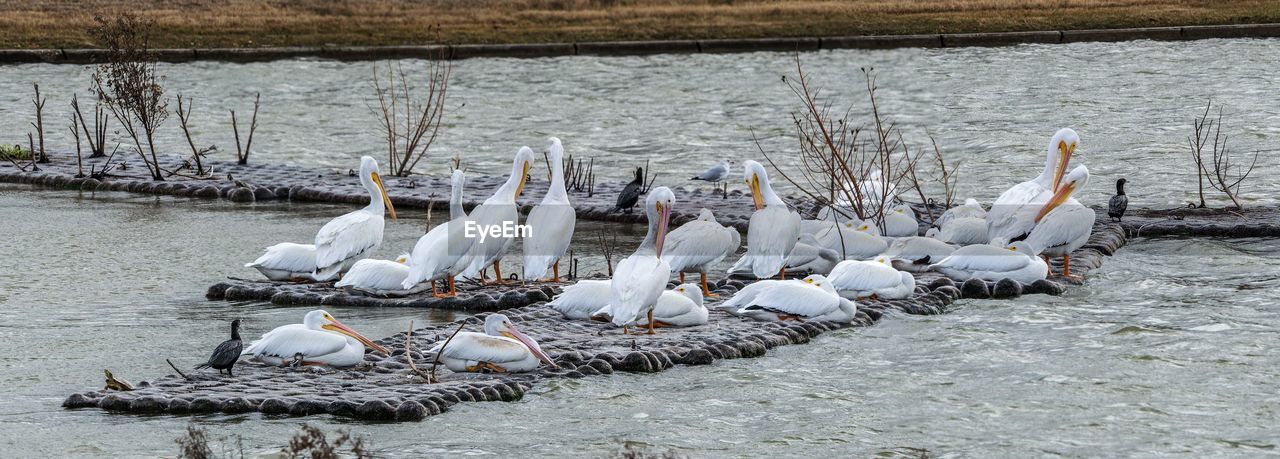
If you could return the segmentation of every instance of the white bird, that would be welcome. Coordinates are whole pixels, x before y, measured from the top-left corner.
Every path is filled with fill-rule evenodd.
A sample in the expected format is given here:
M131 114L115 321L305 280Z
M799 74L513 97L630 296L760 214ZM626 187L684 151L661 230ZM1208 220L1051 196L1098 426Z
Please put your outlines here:
M506 181L491 197L472 210L468 218L473 221L473 240L468 254L471 258L470 263L462 273L461 277L478 279L483 284L482 270L491 265L495 272L495 283L499 284L503 283L500 267L501 259L513 242L519 214L515 201L521 194L529 171L534 163L534 153L529 147L521 147L514 158L511 172Z
M1020 183L1004 192L993 204L987 215L988 233L989 240L1000 238L1012 241L1022 239L1034 226L1034 218L1036 213L1053 194L1058 187L1079 141L1078 135L1070 128L1063 128L1054 134L1047 148L1044 168L1039 176L1029 181Z
M876 226L857 220L851 220L842 223L837 227L833 227L824 232L819 233L816 238L821 246L843 255L842 259L852 259L863 260L870 259L884 252L888 246L887 241L877 235Z
M708 322L708 311L703 304L704 300L700 286L692 283L682 284L671 290L664 291L660 297L653 311L653 319L656 327L686 327L704 325ZM645 318L637 322L637 326L647 326L648 322Z
M779 284L786 283L803 283L803 280L796 279L788 280L761 280L747 285L740 290L729 299L716 305L711 308L725 311L738 316L738 311L742 308L750 304L759 295L770 288ZM811 275L804 280L811 279L814 275Z
M915 236L896 239L883 254L891 259L893 267L901 271L914 272L925 272L930 264L938 262L955 251L955 248L942 241L932 238Z
M801 234L797 243L786 260L785 267L790 272L801 272L823 274L829 273L842 258L838 252L821 246L815 237L811 234Z
M485 318L484 333L470 332L459 332L450 339L441 341L432 348L426 351L425 355L438 355L439 360L447 368L455 372L528 372L536 369L541 361L554 368L559 368L550 357L543 352L537 342L523 333L504 314L492 314Z
M270 365L282 366L288 364L313 365L325 365L333 367L350 367L364 362L365 347L389 355L387 349L373 342L340 322L324 310L315 310L306 314L303 323L280 326L264 334L261 338L250 343L242 352L242 356L249 356Z
M433 296L439 297L456 296L455 278L470 262L470 246L477 238L466 238L465 225L471 220L462 208L462 194L465 183L465 174L460 170L455 170L451 175L451 220L434 227L417 241L411 253L409 263L409 271L401 285L403 289L409 289L422 282L431 281ZM437 291L436 281L446 280L449 292L443 295Z
M800 215L789 208L773 190L764 167L758 162L749 160L744 163L746 185L750 188L756 210L750 218L747 237L747 254L734 266L743 269L749 268L755 277L764 279L777 275L781 278L785 278L784 262L797 242L800 230Z
M843 296L851 296L855 299L869 298L878 299L902 299L910 297L914 292L915 284L914 277L909 273L899 271L893 268L889 257L879 256L873 260L863 261L853 260L843 261L835 267L828 278L835 289Z
M1089 175L1088 168L1082 165L1072 170L1056 193L1040 211L1036 218L1036 225L1025 240L1037 254L1047 257L1063 257L1063 277L1073 278L1070 273L1070 253L1084 245L1088 240L1096 220L1096 214L1092 208L1080 204L1072 195L1087 186Z
M569 246L575 229L576 213L569 200L565 187L562 161L564 152L560 139L551 136L548 156L549 166L552 172L548 190L542 202L530 211L525 223L530 228L530 234L523 239L524 259L523 273L525 281L536 281L546 276L548 270L552 271L551 281L558 283L560 279L558 262L562 258Z
M300 244L285 242L268 247L263 255L251 263L247 263L244 267L250 267L258 270L269 279L275 281L309 281L314 280L315 264L315 244Z
M1032 247L1023 240L1009 245L970 245L958 249L950 256L930 266L930 270L939 272L956 281L965 281L972 278L994 281L1009 278L1024 284L1029 284L1047 277L1049 267L1043 260L1036 256Z
M403 290L402 284L410 272L410 268L407 264L410 258L410 253L404 253L395 260L386 260L364 259L356 262L348 272L339 281L335 283L335 287L343 288L347 287L358 290L377 292Z
M732 161L726 159L710 167L703 172L691 178L691 180L699 180L713 183L720 182L727 179L730 174Z
M919 235L919 225L914 210L909 206L905 204L901 204L891 208L889 212L884 215L883 220L885 230L884 235L890 237L906 237Z
M648 230L645 238L635 252L618 263L610 283L609 303L612 313L612 324L624 327L624 333L629 333L626 327L637 322L641 317L648 316L649 334L654 334L652 314L658 299L664 290L671 273L670 265L662 259L668 224L675 198L671 190L666 187L657 187L649 192L645 206L648 222Z
M821 275L812 275L802 281L788 282L779 282L771 285L753 298L739 310L738 314L756 319L775 322L796 321L831 321L845 323L851 322L856 314L856 303L839 296L828 279Z
M370 156L361 157L360 178L362 184L370 194L370 202L365 208L337 217L322 227L315 237L316 255L316 280L323 281L328 280L346 271L357 261L367 257L379 247L383 238L384 222L384 212L389 213L392 219L396 219L396 213L380 176L377 162Z
M950 221L960 218L970 218L985 219L988 213L977 200L973 198L967 198L963 205L952 207L944 212L935 223L937 227L942 228Z
M707 285L707 273L709 268L719 263L726 257L736 252L741 242L741 234L735 229L719 224L710 210L702 208L697 218L671 231L667 236L662 259L668 263L672 271L678 273L680 282L684 283L684 273L698 273L703 295L711 297L719 296L712 293Z
M936 238L943 242L964 246L978 244L988 244L990 240L987 229L987 220L973 217L960 217L951 219L941 226L941 230L937 233Z
M608 305L609 296L611 293L610 280L580 280L576 283L565 287L560 294L546 305L561 313L566 319L575 320L589 319L593 314Z

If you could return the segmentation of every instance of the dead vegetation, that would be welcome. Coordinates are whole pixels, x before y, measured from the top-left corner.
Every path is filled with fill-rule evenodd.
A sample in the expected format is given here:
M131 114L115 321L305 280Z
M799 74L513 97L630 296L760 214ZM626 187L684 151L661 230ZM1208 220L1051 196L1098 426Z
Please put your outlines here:
M257 126L257 118L260 106L260 93L256 93L247 139L243 146L241 144L240 132L238 128L237 118L234 110L230 110L231 121L236 145L237 159L237 163L241 165L247 164L254 134Z
M304 423L301 428L274 457L294 459L331 459L350 458L363 459L373 457L371 452L367 449L363 437L353 436L347 431L339 431L331 442L320 428ZM185 435L175 440L179 447L179 459L242 459L246 457L256 457L245 454L242 438L236 435L232 444L232 439L228 437L221 438L219 452L215 452L206 430L194 424L188 424Z
M107 62L97 66L92 77L92 89L100 100L112 113L133 142L136 151L154 180L163 181L164 177L156 154L154 138L156 131L168 117L168 101L161 83L163 77L157 73L154 56L150 50L149 33L152 24L130 13L122 13L112 18L95 17L97 25L92 31L93 35L108 51Z
M409 175L420 160L426 156L431 145L436 139L443 121L449 78L453 64L447 60L430 60L425 63L426 68L422 72L406 71L402 63L386 63L385 81L379 76L378 65L374 64L371 79L378 103L378 108L375 112L385 137L391 175L404 177ZM420 75L426 80L422 84L412 83L410 74Z
M1232 149L1228 146L1228 136L1222 133L1223 115L1222 107L1218 108L1217 117L1211 117L1212 101L1206 104L1204 113L1193 121L1193 134L1187 138L1192 159L1197 168L1199 207L1206 208L1205 184L1227 196L1237 210L1244 209L1239 198L1241 186L1252 173L1257 165L1260 153L1255 151L1252 158L1247 164L1234 162Z

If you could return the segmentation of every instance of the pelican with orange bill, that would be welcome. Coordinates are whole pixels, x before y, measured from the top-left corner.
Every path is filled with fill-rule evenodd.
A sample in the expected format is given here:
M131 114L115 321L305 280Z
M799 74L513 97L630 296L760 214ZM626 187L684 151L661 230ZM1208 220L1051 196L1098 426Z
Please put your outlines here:
M559 368L549 356L544 353L536 341L526 335L505 315L494 313L485 318L484 333L470 332L460 332L448 339L443 339L435 346L424 353L430 358L435 355L445 367L456 372L525 372L535 370L542 362L553 368Z
M340 322L325 310L313 310L305 316L302 324L293 324L277 327L251 343L241 354L271 365L283 366L292 364L329 366L334 367L351 367L363 362L366 347L380 353L389 354L388 350Z
M1056 132L1050 141L1045 151L1045 163L1042 172L1032 180L1022 182L1005 191L996 199L987 215L988 240L1004 239L1010 241L1022 240L1035 225L1034 215L1061 186L1064 175L1068 169L1068 165L1080 142L1078 134L1070 128L1063 128Z
M1050 257L1063 257L1063 277L1074 280L1079 279L1070 273L1070 253L1084 245L1090 237L1096 218L1095 211L1077 201L1073 196L1086 186L1090 178L1088 168L1082 164L1071 171L1057 191L1041 209L1036 217L1036 225L1027 237L1026 242L1048 262Z
M799 214L793 210L775 193L770 184L766 170L759 162L749 160L744 162L744 179L751 192L754 205L756 210L750 218L747 235L747 253L730 271L749 271L758 279L766 279L776 275L785 280L785 262L798 241L801 219Z

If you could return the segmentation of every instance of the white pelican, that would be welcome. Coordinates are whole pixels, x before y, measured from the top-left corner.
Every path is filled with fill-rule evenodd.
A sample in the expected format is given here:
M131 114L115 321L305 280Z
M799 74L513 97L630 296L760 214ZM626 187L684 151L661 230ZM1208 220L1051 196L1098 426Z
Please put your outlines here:
M703 304L704 300L700 286L692 283L682 284L671 290L664 291L653 310L653 319L656 327L687 327L707 324L708 320L708 311ZM637 322L637 326L648 326L647 320L643 318Z
M299 244L285 242L268 247L263 255L253 262L245 264L245 267L251 267L258 270L269 279L275 281L291 281L314 280L315 266L315 244Z
M662 259L668 263L672 271L679 273L680 282L684 283L684 273L700 273L700 281L703 295L711 297L719 296L710 292L707 283L707 271L726 257L736 252L741 242L741 234L735 229L719 224L710 210L702 208L697 219L688 222L670 232L667 237Z
M611 293L610 280L579 280L577 283L564 287L562 292L546 305L563 314L566 319L575 320L589 319L595 313L607 305Z
M784 262L798 240L800 229L800 215L789 208L775 193L770 184L766 171L759 162L748 160L745 164L745 181L751 191L756 210L750 218L747 239L747 252L739 263L744 263L742 267L749 267L755 278L764 279L777 275L781 278L785 278Z
M433 228L416 242L409 259L409 271L400 286L404 289L410 289L422 282L428 281L432 283L432 294L437 298L456 296L455 278L469 263L471 259L469 255L470 245L477 239L465 237L465 225L470 220L461 205L462 193L465 182L465 174L460 170L454 170L451 175L451 199L450 206L452 219ZM438 292L436 286L437 280L447 280L448 293L444 294Z
M348 287L359 290L370 291L386 291L403 290L402 284L410 272L410 268L407 264L410 258L410 253L404 253L395 260L386 260L364 259L356 262L348 272L339 281L335 283L335 287Z
M910 273L899 271L893 268L890 258L885 256L878 256L873 260L863 261L851 260L842 262L835 267L829 277L831 284L843 296L847 294L857 299L867 298L878 299L902 299L910 297L914 292L915 285L914 278Z
M900 204L891 208L889 212L885 214L883 218L884 230L884 236L891 237L906 237L919 235L919 225L914 210L909 206L905 204Z
M955 251L955 248L942 241L932 238L915 236L896 239L883 254L891 259L893 267L901 271L914 272L925 272L930 264L938 262Z
M1089 238L1096 219L1096 214L1092 208L1082 205L1071 195L1087 186L1089 175L1088 168L1082 165L1072 170L1054 195L1040 211L1036 218L1036 225L1025 240L1037 254L1047 257L1063 257L1063 277L1074 278L1070 273L1070 253L1084 245Z
M1023 240L1005 246L989 245L970 245L958 249L950 256L930 266L931 270L939 272L956 281L963 281L974 278L992 281L1009 278L1024 284L1029 284L1047 277L1049 267L1043 260L1036 256L1032 247Z
M797 282L778 282L756 295L739 310L738 314L756 319L775 322L794 321L830 321L847 323L852 321L856 313L856 303L840 297L827 279L821 275L814 275Z
M495 283L503 283L500 267L501 259L514 240L513 234L519 221L519 214L515 201L520 195L534 160L533 150L522 146L515 156L511 172L506 182L489 198L481 205L473 209L469 217L473 222L471 234L466 234L468 239L474 239L468 254L471 258L470 263L462 273L462 277L479 279L483 284L482 270L492 264L495 272Z
M944 227L949 221L959 218L970 218L985 219L988 213L977 200L973 198L967 198L964 204L947 209L934 224L939 228Z
M559 368L550 357L546 355L535 341L524 334L504 314L492 314L486 317L484 325L484 333L470 332L460 332L448 340L442 340L432 348L426 351L425 355L437 355L446 368L456 372L525 372L535 370L539 365L539 361L544 362L553 368Z
M560 139L551 136L548 159L552 174L548 190L542 202L531 210L526 219L526 224L530 229L530 234L523 239L524 259L523 273L525 281L534 281L542 279L550 268L552 272L551 281L558 283L560 279L558 266L558 262L569 246L574 232L576 219L575 211L570 202L565 187L562 161L564 152Z
M767 279L748 284L727 300L711 307L714 309L722 310L734 315L738 315L738 311L742 308L750 304L758 296L765 291L774 286L784 283L803 283L803 281L795 279L789 280L777 280ZM817 275L809 275L805 280L812 278Z
M875 226L867 222L856 220L850 220L817 235L816 238L821 246L843 255L842 259L856 259L863 260L872 258L884 252L889 244L879 236Z
M280 326L266 333L248 345L241 354L249 356L270 365L282 366L293 363L304 365L325 365L333 367L350 367L364 362L365 347L388 355L387 349L375 343L338 321L325 310L315 310L306 314L303 323Z
M828 274L841 259L839 252L821 246L815 237L811 234L801 234L797 243L785 262L786 269L790 272L801 272L823 274Z
M943 242L964 246L978 244L986 244L990 242L987 229L987 223L985 219L970 217L961 217L951 219L941 226L941 230L937 232L936 238Z
M1040 175L1029 181L1020 183L1004 192L993 204L987 216L989 239L1003 238L1012 241L1020 240L1033 228L1035 214L1057 189L1080 139L1074 130L1063 128L1054 134L1046 150L1045 166Z
M664 290L671 271L669 264L662 259L668 224L675 198L671 190L666 187L656 187L648 193L645 206L648 222L648 230L645 238L634 253L618 263L611 280L609 302L612 313L612 323L623 327L624 333L628 333L627 326L635 323L643 317L648 316L648 334L654 334L653 309Z
M365 208L337 217L322 227L315 237L316 257L315 279L319 281L328 280L347 270L357 261L367 257L378 248L382 241L384 226L384 211L395 219L396 213L380 177L378 164L371 156L361 157L360 178L362 184L370 194L370 202Z

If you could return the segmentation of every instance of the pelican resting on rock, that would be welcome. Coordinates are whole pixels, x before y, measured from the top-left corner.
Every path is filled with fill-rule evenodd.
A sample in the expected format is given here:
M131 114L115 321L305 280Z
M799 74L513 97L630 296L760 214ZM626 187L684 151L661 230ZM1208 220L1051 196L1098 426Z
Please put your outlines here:
M738 311L738 315L774 322L797 321L830 321L844 323L852 322L856 314L856 303L840 297L824 275L812 275L801 281L783 281L770 284L755 295Z
M801 234L797 243L788 257L785 264L787 271L794 273L798 272L805 273L828 274L842 259L838 252L821 246L815 237L811 234Z
M818 234L816 239L822 247L832 250L839 254L843 253L843 259L865 260L873 258L887 250L888 244L886 240L878 235L876 227L867 222L856 220L849 220Z
M987 212L977 200L973 198L967 198L963 205L952 207L944 212L935 223L937 227L942 228L949 222L955 219L962 218L977 218L986 221Z
M291 364L306 365L321 365L341 368L354 366L364 361L365 347L384 354L389 354L388 350L341 323L325 310L314 310L306 314L302 324L291 324L278 327L266 333L246 347L241 355L247 355L269 365L283 366Z
M575 229L576 213L569 200L564 181L563 164L563 149L560 139L551 136L548 159L552 174L548 190L542 202L531 210L525 221L531 232L523 241L524 256L523 260L524 266L523 273L525 281L536 281L545 277L548 270L552 271L551 282L560 282L558 263L568 249Z
M269 279L275 281L314 281L316 268L315 245L284 242L268 247L262 256L250 263L244 265L258 270Z
M708 320L708 312L703 303L704 299L699 285L691 283L682 284L671 290L664 291L660 297L653 311L653 318L655 327L687 327L707 324ZM637 326L647 326L648 322L645 318L637 322Z
M611 293L610 280L580 280L573 285L565 286L560 294L546 305L561 313L566 319L575 320L583 320L591 318L594 313L607 306L609 297Z
M955 251L955 248L942 241L927 237L914 236L896 239L883 254L890 258L895 269L910 272L926 272L930 264L938 262Z
M950 220L943 224L935 237L941 241L962 246L978 244L986 244L990 242L987 230L987 220L974 217L958 217Z
M899 271L893 268L890 258L886 256L879 256L874 259L865 261L851 260L844 261L837 265L828 277L833 287L843 296L858 299L866 298L888 300L909 298L914 292L915 284L914 277L909 273Z
M786 203L775 193L770 184L766 171L760 163L749 160L744 163L745 181L751 191L754 204L756 210L750 218L747 237L747 252L730 271L749 269L757 279L766 279L777 275L785 280L785 261L797 242L800 231L800 215L787 207Z
M618 263L610 283L609 303L612 313L612 323L623 328L624 334L629 332L627 328L647 315L648 333L654 334L653 310L666 285L671 273L670 265L662 259L669 218L676 198L668 187L659 187L650 191L645 206L648 222L648 230L645 238L635 252Z
M672 271L679 274L680 282L684 283L684 273L698 273L703 295L710 297L718 296L710 291L707 285L707 273L709 268L719 263L726 257L736 252L741 242L741 234L735 229L719 224L710 210L702 208L697 218L671 231L666 237L666 245L661 258L668 263Z
M410 253L403 253L395 260L386 260L364 259L357 262L351 268L334 286L341 288L349 288L357 290L375 292L403 290L402 285L410 272L410 268L407 264L410 259Z
M232 369L240 357L243 346L239 332L240 320L236 319L231 322L231 334L230 339L219 344L212 353L207 362L196 366L195 369L213 368L220 373L225 370L228 376L233 376Z
M974 278L990 281L995 281L1008 278L1027 285L1046 278L1048 273L1048 265L1036 255L1031 246L1025 240L1002 246L992 245L970 245L958 249L946 258L930 266L930 270L939 272L956 281L962 282Z
M484 333L470 332L458 332L452 339L439 341L434 347L426 351L424 355L437 355L445 367L455 372L496 372L501 373L534 371L542 361L553 368L559 368L550 357L543 352L537 342L523 333L504 314L496 313L485 317Z
M919 236L919 225L914 210L909 206L905 204L900 204L895 206L883 217L884 229L884 236L897 238L898 237Z

